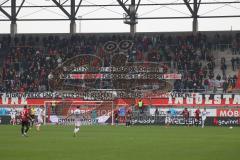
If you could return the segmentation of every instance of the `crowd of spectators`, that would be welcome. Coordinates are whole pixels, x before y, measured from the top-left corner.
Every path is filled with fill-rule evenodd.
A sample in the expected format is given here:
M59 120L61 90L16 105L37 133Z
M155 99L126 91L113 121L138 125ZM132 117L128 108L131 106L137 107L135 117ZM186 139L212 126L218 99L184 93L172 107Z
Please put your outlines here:
M211 89L215 90L220 87L226 92L230 86L234 88L237 80L237 76L227 75L226 72L227 66L223 57L221 60L221 75L215 75L214 71L216 66L213 51L219 49L223 50L229 48L231 49L233 54L240 54L240 34L229 36L217 34L208 37L206 34L188 35L168 35L160 34L138 34L134 37L127 34L102 34L70 35L66 36L62 35L55 35L45 36L43 35L33 36L20 35L12 40L7 36L0 37L0 48L6 54L0 56L4 59L0 76L1 80L1 92L24 92L45 91L50 90L48 83L48 76L56 67L61 66L63 62L79 54L93 54L102 58L105 66L110 66L112 61L111 56L117 53L107 53L104 48L104 43L111 41L118 43L124 40L129 40L133 42L132 48L124 52L128 55L128 62L153 62L164 63L167 67L170 73L182 73L182 79L174 81L174 90L179 91L207 91ZM240 58L231 58L232 70L236 70L240 65Z

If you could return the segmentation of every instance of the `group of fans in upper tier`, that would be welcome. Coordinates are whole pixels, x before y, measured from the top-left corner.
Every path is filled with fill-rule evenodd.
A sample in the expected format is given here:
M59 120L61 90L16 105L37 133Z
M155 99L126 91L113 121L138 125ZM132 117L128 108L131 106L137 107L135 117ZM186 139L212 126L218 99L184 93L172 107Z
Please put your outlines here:
M3 62L0 75L0 91L5 92L26 92L49 91L48 76L56 67L61 66L63 62L77 55L85 54L98 56L102 59L104 67L111 66L111 54L122 53L123 51L114 50L114 45L108 48L104 48L104 44L110 41L117 44L123 40L129 40L133 42L132 48L123 52L128 55L128 62L146 62L163 63L166 68L174 73L182 73L182 80L177 80L174 84L174 89L178 91L194 91L209 90L214 87L211 83L217 76L215 72L217 58L214 50L224 50L227 48L231 50L233 55L240 55L240 33L230 34L213 33L208 35L200 32L196 35L188 34L182 34L170 35L161 33L155 34L138 34L134 37L124 34L108 34L61 36L56 35L44 36L36 36L18 35L12 42L15 45L11 46L11 40L9 37L0 37L1 51L6 54L1 54ZM226 88L235 86L236 78L234 75L229 75L226 73L227 61L232 61L233 71L240 66L239 57L231 60L226 60L221 64L222 75L220 72L221 80L228 82L224 85ZM105 52L112 49L113 53ZM108 84L101 86L106 88ZM223 85L219 85L218 87L223 87Z

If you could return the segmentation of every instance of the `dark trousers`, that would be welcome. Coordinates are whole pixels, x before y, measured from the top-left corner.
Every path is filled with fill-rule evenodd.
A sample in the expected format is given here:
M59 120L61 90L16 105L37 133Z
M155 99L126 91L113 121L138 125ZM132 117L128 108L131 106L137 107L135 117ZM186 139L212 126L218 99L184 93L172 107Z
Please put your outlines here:
M184 123L185 125L189 125L189 117L184 117Z
M28 121L22 121L22 123L21 123L21 132L22 134L27 133L29 129L29 126L30 125ZM25 128L26 128L26 129ZM25 129L25 130L24 129Z
M200 118L199 117L195 117L195 125L198 126L199 126Z
M35 118L35 115L31 115L31 117L30 126L33 127Z
M144 112L144 111L143 107L139 107L140 111L140 114L143 114Z
M126 126L130 126L131 122L130 124L130 120L126 120Z

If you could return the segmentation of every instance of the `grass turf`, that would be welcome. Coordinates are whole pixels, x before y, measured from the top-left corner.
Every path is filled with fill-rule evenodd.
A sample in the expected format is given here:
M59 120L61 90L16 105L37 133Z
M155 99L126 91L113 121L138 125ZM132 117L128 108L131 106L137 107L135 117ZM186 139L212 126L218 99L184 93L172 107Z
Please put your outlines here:
M151 160L155 159L170 160L217 160L238 159L240 154L239 150L240 146L240 128L235 127L232 129L225 127L206 127L205 129L193 127L188 128L184 127L177 127L167 128L156 126L136 126L128 128L121 126L83 126L76 138L72 136L73 126L43 126L40 132L38 132L33 129L29 131L29 137L22 137L20 133L20 126L6 126L2 125L0 128L0 159L5 160L74 160L78 159L83 160Z

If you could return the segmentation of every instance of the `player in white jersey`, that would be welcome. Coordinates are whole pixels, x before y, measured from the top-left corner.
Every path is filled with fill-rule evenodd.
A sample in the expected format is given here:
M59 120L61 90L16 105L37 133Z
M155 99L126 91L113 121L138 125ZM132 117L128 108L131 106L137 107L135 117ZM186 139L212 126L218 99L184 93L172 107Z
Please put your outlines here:
M11 109L10 113L11 119L10 124L15 125L16 125L16 116L17 112L16 109Z
M76 110L74 110L73 114L75 121L74 136L75 137L77 133L78 132L79 132L81 124L81 122L83 118L83 116L80 109L79 110L79 105Z
M41 123L42 125L44 121L43 120L43 119L45 115L45 110L41 108L38 108L36 112L37 117L37 121L36 126L37 131L41 131L40 130Z
M172 122L171 119L171 111L169 109L166 113L165 122L166 126L164 127L168 128L169 127L171 122Z
M202 128L206 127L205 126L205 121L207 117L207 112L205 107L204 109L201 113L202 123Z

